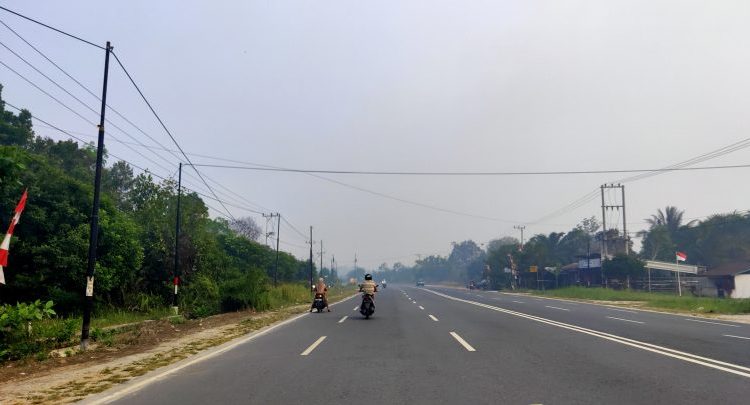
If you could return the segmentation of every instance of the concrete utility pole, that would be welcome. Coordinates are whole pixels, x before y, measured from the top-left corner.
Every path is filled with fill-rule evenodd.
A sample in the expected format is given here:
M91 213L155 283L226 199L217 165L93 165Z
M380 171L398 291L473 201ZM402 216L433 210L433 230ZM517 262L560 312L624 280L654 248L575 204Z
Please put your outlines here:
M86 350L89 342L90 323L93 306L94 273L97 258L98 236L99 228L98 223L100 200L100 191L104 146L106 100L107 92L109 60L112 48L110 42L108 41L105 48L105 61L100 116L100 122L98 126L98 135L93 197L92 212L90 220L90 231L85 294L82 328L81 339L80 344L81 350Z
M625 202L625 194L624 185L620 184L605 184L601 186L602 209L603 239L603 260L608 254L607 241L606 212L608 209L617 210L622 210L622 218L623 234L621 238L624 243L624 253L629 254L629 236L627 233L626 219ZM605 200L605 189L619 189L621 190L621 201L618 205L617 201L610 205L607 204ZM614 253L617 253L616 248Z
M280 231L280 224L281 218L279 213L276 213L277 219L277 230L276 237L277 235L276 246L276 254L274 272L274 287L278 286L277 285L278 273L279 253Z
M310 268L310 275L309 273L310 281L309 287L312 292L313 282L313 228L314 227L310 226L310 254L309 258Z
M520 230L521 236L521 246L523 246L524 242L524 229L527 227L523 225L517 226L519 225L514 225L514 229Z
M323 266L323 257L324 253L323 248L323 240L321 240L320 243L320 267L319 272L322 272Z

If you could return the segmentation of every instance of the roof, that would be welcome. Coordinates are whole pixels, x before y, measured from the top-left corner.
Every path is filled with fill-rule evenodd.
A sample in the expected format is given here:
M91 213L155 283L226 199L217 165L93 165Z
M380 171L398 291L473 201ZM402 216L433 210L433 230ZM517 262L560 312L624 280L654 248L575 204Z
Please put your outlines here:
M578 263L576 262L561 267L561 271L572 270L574 270L578 268Z
M710 277L731 276L743 273L750 272L750 262L744 261L742 262L730 262L724 263L720 265L712 267L701 275Z

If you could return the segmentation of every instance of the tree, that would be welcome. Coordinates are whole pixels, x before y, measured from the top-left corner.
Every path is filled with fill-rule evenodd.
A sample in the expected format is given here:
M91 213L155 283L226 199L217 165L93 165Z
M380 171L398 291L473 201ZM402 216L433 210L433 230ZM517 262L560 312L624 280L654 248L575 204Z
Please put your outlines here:
M252 241L258 241L263 232L259 225L255 221L252 217L244 217L231 220L229 224L231 229L240 235Z
M605 260L603 264L603 270L606 277L622 280L631 277L642 277L645 273L645 263L633 255L618 254L611 259Z
M673 206L667 206L664 210L658 209L656 214L653 214L650 218L646 218L645 221L652 227L661 225L665 226L670 235L674 238L677 232L683 225L682 223L683 219L684 211L679 210ZM689 227L692 226L698 221L693 220L683 226Z

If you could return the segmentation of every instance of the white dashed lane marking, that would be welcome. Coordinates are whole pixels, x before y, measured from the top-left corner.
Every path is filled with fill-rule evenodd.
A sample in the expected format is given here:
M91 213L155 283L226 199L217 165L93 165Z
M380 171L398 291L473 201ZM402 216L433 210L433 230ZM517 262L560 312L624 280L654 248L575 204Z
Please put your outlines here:
M348 317L349 316L345 316L341 318L338 322L339 323L343 323Z
M622 321L634 323L640 324L644 324L646 322L637 321L614 317L608 316L606 318Z
M737 328L740 326L730 324L715 322L698 320L694 319L690 319L684 318L684 320L688 321L704 323L709 324L713 324L717 325L733 327Z
M473 347L460 336L455 332L450 332L450 335L455 339L468 351L472 352L476 351L474 347Z
M545 305L545 307L554 309L566 311L570 311L570 309L562 308L553 306L549 306Z
M438 320L435 316L430 314L431 315L427 315L434 321L438 321Z
M318 339L312 344L304 351L301 354L301 356L306 356L310 354L316 347L326 339L326 336L322 336Z

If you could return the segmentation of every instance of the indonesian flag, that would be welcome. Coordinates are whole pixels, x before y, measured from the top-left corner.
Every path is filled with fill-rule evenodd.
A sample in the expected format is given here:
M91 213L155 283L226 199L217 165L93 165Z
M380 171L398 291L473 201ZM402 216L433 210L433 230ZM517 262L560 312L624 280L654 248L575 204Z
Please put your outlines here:
M0 246L0 283L5 284L3 269L4 266L7 266L8 260L10 242L14 229L20 218L21 214L25 207L27 199L27 190L25 190L14 211L14 215L10 222L8 230Z
M687 260L687 256L686 253L682 252L676 252L676 259L677 261L681 261L683 262Z

